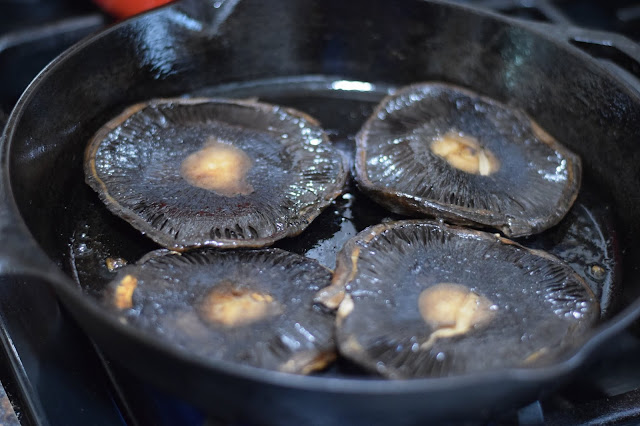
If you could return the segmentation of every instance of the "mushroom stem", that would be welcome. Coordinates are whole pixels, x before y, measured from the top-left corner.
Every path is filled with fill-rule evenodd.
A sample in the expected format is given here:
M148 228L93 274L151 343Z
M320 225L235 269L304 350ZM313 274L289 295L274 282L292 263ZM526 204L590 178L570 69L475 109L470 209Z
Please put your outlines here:
M494 312L489 309L492 305L490 300L483 296L477 294L464 285L448 283L440 283L426 289L420 294L418 302L420 311L425 322L435 329L430 335L427 341L421 345L422 351L431 348L437 339L451 337L467 333L470 329L486 323L492 319Z
M496 172L500 169L500 162L492 152L478 142L478 140L470 136L464 136L454 131L451 131L433 141L430 146L431 152L444 160L452 167L467 173L484 176L488 176Z

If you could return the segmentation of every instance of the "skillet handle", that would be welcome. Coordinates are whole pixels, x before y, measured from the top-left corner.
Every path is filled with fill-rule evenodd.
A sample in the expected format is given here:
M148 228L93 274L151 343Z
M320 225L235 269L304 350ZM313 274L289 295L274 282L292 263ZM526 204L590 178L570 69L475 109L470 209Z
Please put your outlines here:
M61 307L50 283L64 278L55 264L42 255L32 255L35 246L22 224L18 222L4 199L0 199L0 309L0 370L2 374L2 383L12 397L11 402L18 405L22 424L31 425L113 425L138 424L127 420L133 417L126 410L127 405L120 402L120 396L110 379L92 343L77 325Z
M6 180L0 178L0 277L9 276L19 276L34 277L48 282L55 281L62 282L66 281L61 271L50 261L46 257L39 254L39 249L19 217L13 204L13 200L9 199L5 190Z
M119 398L91 342L60 306L51 284L56 282L68 286L69 281L55 264L42 254L19 216L18 210L10 193L7 167L0 167L0 369L3 385L11 395L12 403L17 403L23 424L44 426L61 424L72 425L94 424L99 425L125 425L123 415L130 418L116 403ZM7 153L0 134L0 163L7 164L6 157ZM6 122L6 115L0 111L0 131Z
M631 87L640 93L640 45L625 36L615 33L570 26L565 26L534 22L528 22L533 30L542 31L546 34L550 34L560 41L576 47L597 59L615 75L621 78Z
M53 263L41 255L33 255L40 251L37 247L26 227L20 218L9 188L9 176L7 167L1 167L0 176L0 277L20 275L39 278L46 281L59 280L64 281L64 275ZM4 137L3 131L8 119L4 111L0 110L0 147L4 147L3 141ZM1 163L6 165L6 151L0 153Z
M570 43L597 58L603 60L604 65L616 72L627 81L638 91L640 91L640 45L622 35L613 33L570 27L567 31L568 38Z

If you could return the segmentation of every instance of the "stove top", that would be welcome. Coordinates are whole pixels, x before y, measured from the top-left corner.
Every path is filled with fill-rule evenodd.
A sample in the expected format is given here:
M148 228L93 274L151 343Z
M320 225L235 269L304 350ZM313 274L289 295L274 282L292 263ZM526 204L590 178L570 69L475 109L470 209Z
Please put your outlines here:
M0 278L4 294L0 301L0 383L0 423L8 425L20 424L109 425L225 425L221 421L208 417L188 404L138 380L104 357L58 304L54 294L46 283L13 276ZM561 389L533 403L483 424L614 425L640 424L640 334L633 328L619 337L600 360L589 366L581 376ZM0 0L0 126L30 80L56 55L79 39L99 30L112 22L86 1ZM617 32L640 42L640 2L613 0L604 4L600 1L546 0L478 0L461 2L488 8L507 15L553 25L557 28L588 28L570 31L573 44L600 59L609 67L640 86L640 65L609 40L616 38L592 30ZM11 302L20 299L19 305Z

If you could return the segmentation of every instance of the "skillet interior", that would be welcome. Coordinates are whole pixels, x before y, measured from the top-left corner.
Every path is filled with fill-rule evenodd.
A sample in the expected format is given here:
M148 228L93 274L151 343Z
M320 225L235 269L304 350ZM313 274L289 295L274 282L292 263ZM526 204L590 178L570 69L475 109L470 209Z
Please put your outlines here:
M394 89L391 85L348 81L319 76L299 76L282 79L271 79L238 84L221 85L197 90L189 95L196 97L202 96L244 98L251 97L270 103L292 107L307 113L320 120L332 141L348 158L353 159L356 133L382 97ZM613 242L616 238L606 195L601 193L595 182L585 182L575 207L562 223L547 232L516 240L525 246L547 250L570 263L591 287L601 303L603 317L609 316L616 308L617 297L616 278L618 254ZM107 211L95 193L81 180L72 191L76 194L68 208L76 213L68 247L69 259L63 267L85 291L97 298L102 298L106 284L115 278L117 271L109 270L105 262L107 258L120 258L132 263L150 251L162 247L141 236L139 232ZM407 219L379 206L359 191L353 181L349 181L343 195L330 205L300 236L277 241L274 246L316 259L326 267L333 269L337 253L348 239L365 228L389 220ZM603 272L594 274L595 268L601 267Z
M634 126L640 116L640 99L616 80L606 75L583 54L501 19L444 4L408 1L396 2L283 1L277 4L248 0L210 3L186 2L149 14L111 29L90 43L76 47L41 75L25 94L11 118L7 132L11 188L22 216L37 242L57 265L66 270L68 245L91 206L91 195L82 182L82 153L87 140L99 126L125 106L149 98L197 92L226 83L308 75L330 75L333 79L401 85L423 80L450 81L524 109L544 127L582 156L588 190L608 193L619 237L615 242L624 254L621 284L626 294L621 307L634 299L638 289L634 282L639 248L632 242L638 237L640 197L627 194L639 191L637 130ZM468 417L533 398L540 384L567 372L572 363L549 370L407 383L280 376L222 365L210 367L166 349L156 353L158 343L122 330L113 320L102 316L90 298L80 295L70 280L56 287L74 314L92 321L81 321L105 350L144 376L170 387L180 382L183 395L218 412L264 420L264 416L317 423L340 416L358 422L409 422L421 418ZM474 400L461 409L458 402ZM250 403L253 414L244 409Z

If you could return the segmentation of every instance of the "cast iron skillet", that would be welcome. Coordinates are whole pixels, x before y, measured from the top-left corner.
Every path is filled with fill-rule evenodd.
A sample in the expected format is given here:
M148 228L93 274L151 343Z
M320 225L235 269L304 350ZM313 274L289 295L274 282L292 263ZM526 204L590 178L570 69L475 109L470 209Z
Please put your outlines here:
M107 354L143 378L171 390L215 414L256 423L325 424L414 424L423 421L451 421L485 416L530 401L577 370L608 341L640 315L636 265L640 265L640 220L640 150L636 144L640 137L640 96L628 83L567 42L561 33L442 2L370 0L284 0L272 3L259 0L193 1L181 2L127 21L76 45L47 67L32 83L13 112L6 127L1 151L0 272L5 275L34 276L48 280L79 323ZM349 87L399 86L418 81L435 80L452 82L524 109L545 128L583 157L585 180L608 197L615 218L624 269L618 285L629 296L617 314L603 323L577 352L551 366L533 369L514 369L434 380L387 381L366 378L302 377L222 363L207 362L176 350L171 345L122 325L62 271L67 270L70 236L88 207L77 203L86 197L82 174L82 155L85 144L98 127L129 104L155 97L175 96L231 83L279 78L285 80L299 76L331 76L336 81L357 81Z

